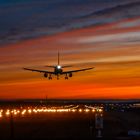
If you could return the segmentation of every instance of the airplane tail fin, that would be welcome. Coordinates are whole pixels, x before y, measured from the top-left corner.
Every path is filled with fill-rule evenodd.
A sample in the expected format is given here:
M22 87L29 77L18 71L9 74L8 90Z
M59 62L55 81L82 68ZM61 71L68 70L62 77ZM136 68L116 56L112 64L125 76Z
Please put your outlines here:
M58 50L58 65L60 65L60 54ZM70 65L66 65L62 66L62 68L71 67L73 66Z
M57 66L55 65L46 65L45 67L55 68ZM60 65L59 52L58 53L58 59L57 62L58 60L58 65Z
M59 51L58 53L58 65L60 65L60 57L59 59L60 55L59 57Z

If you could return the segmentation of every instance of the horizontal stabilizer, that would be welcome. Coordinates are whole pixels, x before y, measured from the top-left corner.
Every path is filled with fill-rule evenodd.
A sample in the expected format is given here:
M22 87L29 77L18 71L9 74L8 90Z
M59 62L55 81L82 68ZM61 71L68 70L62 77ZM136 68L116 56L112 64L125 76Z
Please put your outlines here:
M46 65L45 67L55 68L57 66Z
M65 65L63 66L61 67L63 68L72 67L72 65Z

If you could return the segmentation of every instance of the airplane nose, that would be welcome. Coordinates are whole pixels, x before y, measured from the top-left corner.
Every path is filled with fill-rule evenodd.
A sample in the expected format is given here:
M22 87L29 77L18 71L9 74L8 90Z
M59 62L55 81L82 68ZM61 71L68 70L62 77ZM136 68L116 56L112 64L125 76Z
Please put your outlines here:
M59 69L61 69L61 66L59 65L56 67Z

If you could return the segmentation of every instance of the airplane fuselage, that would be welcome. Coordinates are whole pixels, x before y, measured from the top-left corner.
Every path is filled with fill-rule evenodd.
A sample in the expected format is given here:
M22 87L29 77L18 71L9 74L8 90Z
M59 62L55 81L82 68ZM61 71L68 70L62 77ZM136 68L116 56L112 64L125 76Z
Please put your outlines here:
M55 76L56 75L58 75L62 73L63 71L60 65L57 65L54 69Z

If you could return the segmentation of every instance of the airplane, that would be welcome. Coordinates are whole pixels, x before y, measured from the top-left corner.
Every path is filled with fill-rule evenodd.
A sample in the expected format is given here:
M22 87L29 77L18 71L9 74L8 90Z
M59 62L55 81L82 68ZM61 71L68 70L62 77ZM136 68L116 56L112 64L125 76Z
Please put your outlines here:
M60 64L59 55L59 51L58 53L58 64L53 66L49 66L49 65L45 67L55 68L54 69L54 71L42 70L34 69L26 68L22 68L25 70L29 70L30 71L44 73L44 77L49 79L50 81L52 78L51 74L52 75L53 75L57 76L57 80L59 80L59 76L61 75L65 75L65 79L68 79L68 77L72 77L73 75L73 73L83 71L90 70L94 68L94 67L79 69L77 70L63 71L63 68L70 67L72 67L70 65L66 65L62 66Z

